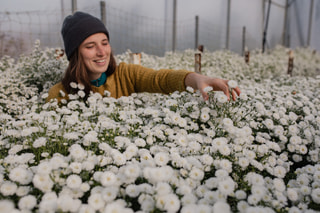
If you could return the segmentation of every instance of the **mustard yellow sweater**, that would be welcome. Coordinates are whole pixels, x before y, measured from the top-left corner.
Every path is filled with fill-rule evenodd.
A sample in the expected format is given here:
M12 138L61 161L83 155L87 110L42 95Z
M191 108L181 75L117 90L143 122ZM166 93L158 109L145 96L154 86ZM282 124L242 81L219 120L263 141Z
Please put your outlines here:
M134 93L144 92L169 94L175 91L185 91L186 87L184 82L186 75L192 71L180 70L173 70L167 69L155 70L138 65L132 64L128 64L121 62L117 67L114 73L107 77L106 83L98 87L92 85L92 91L97 92L104 96L104 91L106 90L110 92L110 96L116 98L123 96L128 96ZM61 82L60 82L55 85L49 90L48 95L47 101L50 101L52 99L57 99L59 103L63 99L68 99L68 95L65 90ZM60 90L62 90L66 95L65 97L61 97Z

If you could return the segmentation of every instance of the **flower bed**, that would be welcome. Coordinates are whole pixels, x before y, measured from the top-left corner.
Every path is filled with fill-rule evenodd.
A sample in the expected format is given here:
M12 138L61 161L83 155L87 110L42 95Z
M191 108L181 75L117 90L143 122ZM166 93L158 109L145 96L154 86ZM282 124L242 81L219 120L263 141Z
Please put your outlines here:
M0 60L0 111L1 132L0 141L0 212L9 212L15 210L38 212L268 212L305 212L320 211L320 165L319 161L320 135L320 56L307 49L295 49L295 65L292 78L287 75L288 49L279 46L265 55L254 50L248 65L239 55L227 51L207 52L202 53L202 72L207 75L236 80L243 92L236 102L225 102L220 93L210 91L210 100L204 103L199 92L189 91L167 95L142 93L115 99L94 94L84 103L76 95L63 107L57 108L55 104L43 102L48 88L60 78L67 63L65 57L59 58L53 49L41 50L38 42L31 56L22 56L16 62L7 56ZM178 53L167 53L163 58L142 54L142 65L153 68L194 69L194 50L188 50ZM116 57L118 61L129 61L129 52Z

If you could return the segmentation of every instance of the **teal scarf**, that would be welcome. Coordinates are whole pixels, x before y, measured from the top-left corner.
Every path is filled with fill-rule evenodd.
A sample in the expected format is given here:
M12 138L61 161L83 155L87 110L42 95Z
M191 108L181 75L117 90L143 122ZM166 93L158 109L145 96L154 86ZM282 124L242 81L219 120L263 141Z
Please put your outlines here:
M94 86L99 87L105 83L107 78L107 77L106 73L102 73L100 77L98 79L90 81L92 82L90 83Z

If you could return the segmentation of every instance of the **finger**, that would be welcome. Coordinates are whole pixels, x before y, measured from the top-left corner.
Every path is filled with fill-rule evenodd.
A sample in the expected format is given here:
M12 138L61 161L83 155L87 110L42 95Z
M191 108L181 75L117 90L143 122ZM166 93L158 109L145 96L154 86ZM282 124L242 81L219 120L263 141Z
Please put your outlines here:
M230 94L228 84L226 84L225 87L224 91L223 91L227 97L229 102L230 98Z
M227 90L224 92L228 99L229 102L230 99L230 94L227 86Z
M206 101L209 99L209 95L205 92L202 90L201 91L202 96L205 102Z
M239 87L237 87L233 90L235 90L238 96L240 96L240 94L241 92Z
M232 98L234 102L236 99L236 94L235 89L232 89Z

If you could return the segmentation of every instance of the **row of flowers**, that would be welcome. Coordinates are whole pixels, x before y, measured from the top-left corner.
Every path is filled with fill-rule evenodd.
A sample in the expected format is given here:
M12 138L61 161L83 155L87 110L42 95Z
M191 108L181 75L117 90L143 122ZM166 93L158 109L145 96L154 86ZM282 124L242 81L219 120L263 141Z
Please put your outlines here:
M233 52L223 51L202 53L202 72L207 75L237 80L242 92L237 101L228 102L222 93L210 91L210 101L204 102L200 94L190 88L185 92L167 95L143 93L117 99L92 94L85 103L81 99L81 91L60 108L56 103L45 103L46 93L49 87L56 82L67 64L66 59L53 49L41 50L38 42L31 56L22 56L16 61L9 57L1 58L0 109L1 134L0 139L0 212L186 212L311 212L320 211L320 165L319 161L320 137L320 81L319 74L320 56L308 49L296 49L295 54L295 66L292 78L286 75L287 49L279 47L264 55L257 51L252 53L250 62L246 64L243 58ZM188 50L178 53L167 53L163 58L142 54L142 65L156 69L167 68L193 70L194 50ZM117 56L117 61L128 61L130 52Z

